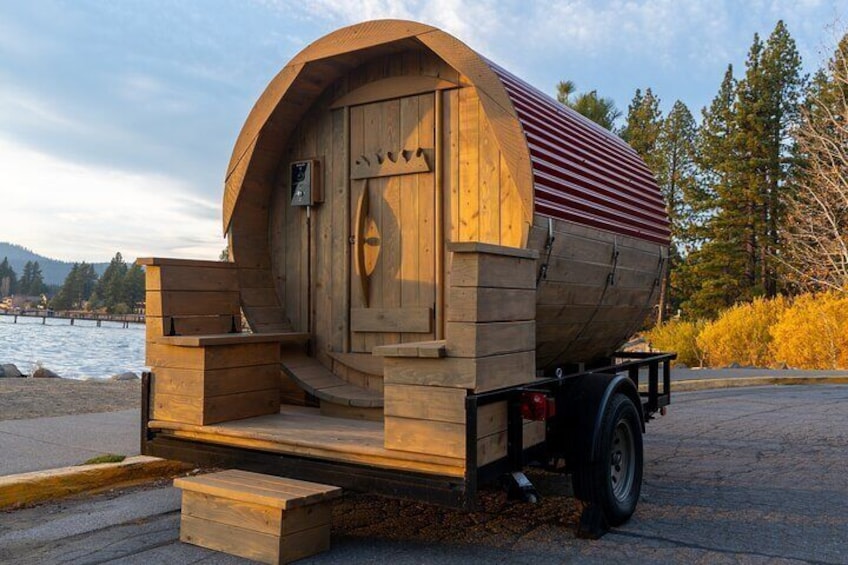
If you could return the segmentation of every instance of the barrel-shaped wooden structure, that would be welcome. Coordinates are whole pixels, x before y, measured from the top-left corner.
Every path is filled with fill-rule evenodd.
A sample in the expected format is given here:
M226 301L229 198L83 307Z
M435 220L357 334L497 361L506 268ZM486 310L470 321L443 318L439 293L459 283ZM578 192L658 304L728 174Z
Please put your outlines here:
M540 92L439 29L414 22L381 19L340 29L307 46L273 79L254 106L238 138L226 175L223 223L237 267L243 312L254 332L293 331L310 333L312 357L341 378L366 380L380 371L369 359L376 346L441 340L459 298L449 292L454 244L472 242L535 251L535 368L540 370L609 356L637 329L654 307L668 256L669 228L663 201L654 178L638 155L622 140ZM293 203L292 172L296 163L310 163L314 204Z

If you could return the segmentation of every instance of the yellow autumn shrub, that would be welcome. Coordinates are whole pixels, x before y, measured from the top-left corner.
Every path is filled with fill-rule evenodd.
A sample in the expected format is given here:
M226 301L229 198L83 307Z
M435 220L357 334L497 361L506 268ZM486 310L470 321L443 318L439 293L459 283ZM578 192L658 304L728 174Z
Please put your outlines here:
M687 366L701 366L703 362L703 353L697 344L697 337L704 325L704 321L695 321L672 320L660 324L645 333L644 336L653 349L665 352L677 352L677 358L674 364L683 364Z
M783 314L778 323L772 327L771 332L773 339L772 348L775 359L792 367L804 369L829 369L848 368L848 296L844 293L826 292L817 294L807 294L797 297L792 304Z
M698 346L704 352L706 363L712 367L726 366L735 363L744 366L767 366L774 363L771 347L772 338L770 327L777 323L787 306L787 300L780 296L773 299L759 298L750 303L739 304L721 313L718 319L706 324L696 340Z

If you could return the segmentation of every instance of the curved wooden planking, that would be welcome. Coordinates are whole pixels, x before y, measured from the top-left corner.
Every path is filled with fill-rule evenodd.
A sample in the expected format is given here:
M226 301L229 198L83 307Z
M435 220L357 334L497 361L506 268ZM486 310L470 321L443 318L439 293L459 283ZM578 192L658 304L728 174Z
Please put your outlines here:
M271 81L251 111L239 135L227 170L223 212L223 225L225 231L231 226L245 192L250 190L247 178L268 179L278 163L255 162L257 154L285 146L287 136L299 120L301 113L284 113L283 103L287 97L298 98L298 106L304 109L321 94L324 88L359 63L373 56L372 48L399 43L398 49L409 46L402 41L414 40L426 46L464 76L477 88L507 166L521 193L524 219L528 224L532 223L533 205L533 178L529 153L518 118L503 84L486 60L457 39L442 31L427 25L402 20L379 20L355 25L337 30L307 46ZM330 65L320 73L309 73L309 66L322 61L340 58L334 65ZM261 135L272 130L276 135Z

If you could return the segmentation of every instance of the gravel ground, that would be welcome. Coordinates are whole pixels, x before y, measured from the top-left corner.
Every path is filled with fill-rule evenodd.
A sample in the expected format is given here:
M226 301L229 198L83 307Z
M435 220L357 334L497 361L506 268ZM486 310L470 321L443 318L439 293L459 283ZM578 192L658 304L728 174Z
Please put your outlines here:
M140 407L141 388L140 381L123 381L55 379L9 378L0 378L0 420L11 420L117 411Z

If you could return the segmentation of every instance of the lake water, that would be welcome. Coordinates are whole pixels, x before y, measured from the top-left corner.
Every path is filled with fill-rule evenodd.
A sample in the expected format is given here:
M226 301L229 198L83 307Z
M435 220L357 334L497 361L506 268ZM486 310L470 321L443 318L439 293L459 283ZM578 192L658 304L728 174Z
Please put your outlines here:
M130 371L140 374L144 369L144 343L145 333L143 324L130 324L128 328L123 328L121 323L103 322L101 327L96 327L96 322L75 320L73 327L69 320L47 319L44 326L41 318L19 318L16 324L12 316L0 316L0 363L11 363L16 365L22 373L30 374L38 364L66 378L80 379L95 378L107 378L115 374Z

